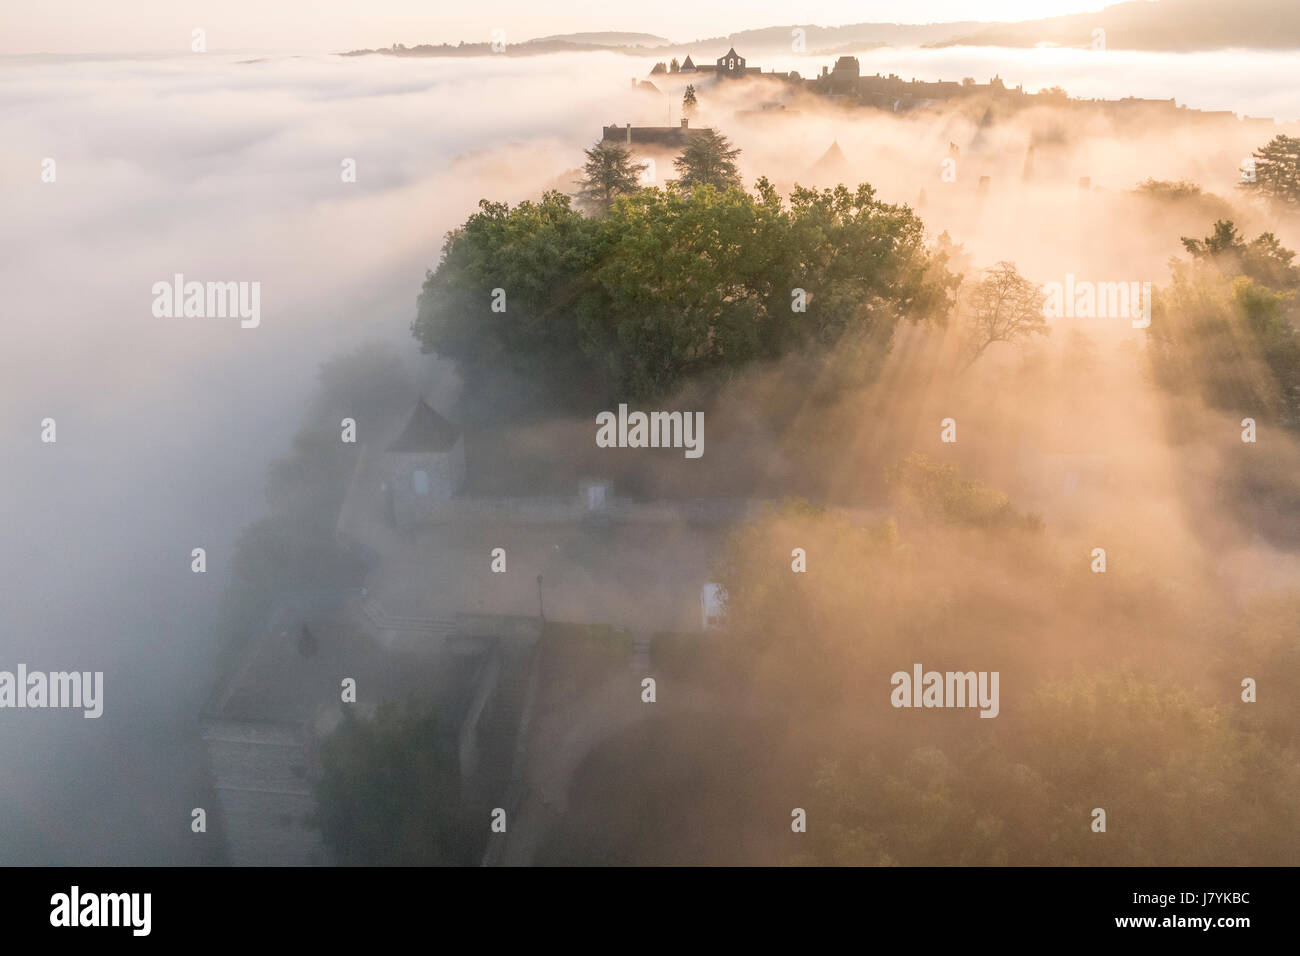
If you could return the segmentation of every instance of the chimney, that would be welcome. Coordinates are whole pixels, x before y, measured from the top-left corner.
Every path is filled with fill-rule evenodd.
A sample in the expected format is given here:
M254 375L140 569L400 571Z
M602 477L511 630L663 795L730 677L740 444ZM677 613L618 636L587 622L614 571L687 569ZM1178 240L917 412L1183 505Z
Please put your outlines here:
M680 121L681 129L687 129L689 122L689 117L683 117Z
M626 143L631 145L632 139L632 135L631 126L630 122L626 124Z

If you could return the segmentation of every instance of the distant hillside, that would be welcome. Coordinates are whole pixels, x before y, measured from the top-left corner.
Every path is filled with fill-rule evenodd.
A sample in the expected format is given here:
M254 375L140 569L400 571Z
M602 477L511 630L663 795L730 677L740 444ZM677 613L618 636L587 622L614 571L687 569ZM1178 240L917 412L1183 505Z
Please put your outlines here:
M794 29L804 30L804 53L830 55L886 45L939 47L958 45L1028 47L1043 44L1085 48L1092 43L1094 29L1105 30L1105 48L1181 52L1226 48L1287 49L1300 48L1300 0L1133 0L1092 12L1010 23L967 21L931 24L864 23L830 27L809 24L766 27L679 43L653 34L629 32L585 32L549 36L506 45L505 55L522 56L567 52L606 51L665 59L690 51L708 62L733 46L747 58L790 53ZM480 56L492 53L489 42L460 43L350 51L347 55L382 54L404 56Z
M557 53L586 52L614 52L647 55L647 48L596 43L583 43L561 38L547 38L514 43L508 42L500 55L515 56L530 56ZM400 44L387 48L354 50L346 52L343 56L386 55L405 57L468 57L494 55L490 42L462 43L453 45L446 43L436 45L424 44L410 47Z
M678 42L647 33L592 32L555 35L506 44L505 55L526 56L565 52L602 51L667 58L685 52L700 51L709 62L734 45L746 56L791 53L794 29L804 29L804 50L810 54L829 54L885 45L918 46L940 43L994 25L973 20L943 24L912 25L885 23L867 23L824 28L813 24L778 26L742 31L728 35ZM388 48L352 50L343 55L355 56L367 54L446 57L487 55L492 52L490 42L423 44L411 47L400 44Z
M1181 52L1235 47L1281 49L1300 48L1300 2L1293 0L1135 0L1088 13L1067 15L1009 24L991 25L956 38L932 42L932 46L964 45L1029 47L1044 43L1072 47L1088 47L1095 29L1105 30L1105 48Z
M797 27L805 30L805 50L811 54L835 52L873 46L917 46L937 44L998 24L976 21L916 25L889 23L863 23L832 27L824 27L810 24L778 26L742 31L725 36L698 39L688 43L668 44L671 49L719 48L719 55L732 45L748 58L755 53L791 53L792 30Z
M612 47L642 46L644 47L668 45L672 42L663 36L644 33L604 31L606 32L586 32L555 35L537 38L528 42L541 43L556 41L577 44L589 44Z

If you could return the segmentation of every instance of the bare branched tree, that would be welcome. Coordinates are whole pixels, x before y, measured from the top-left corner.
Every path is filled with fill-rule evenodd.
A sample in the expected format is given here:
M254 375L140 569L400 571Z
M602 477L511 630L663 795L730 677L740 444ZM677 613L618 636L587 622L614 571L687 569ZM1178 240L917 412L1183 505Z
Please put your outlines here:
M1013 262L1002 261L986 271L986 276L973 290L970 301L972 335L968 347L968 358L963 368L968 368L993 344L998 342L1013 343L1035 335L1050 334L1044 311L1046 295L1041 288L1019 274Z

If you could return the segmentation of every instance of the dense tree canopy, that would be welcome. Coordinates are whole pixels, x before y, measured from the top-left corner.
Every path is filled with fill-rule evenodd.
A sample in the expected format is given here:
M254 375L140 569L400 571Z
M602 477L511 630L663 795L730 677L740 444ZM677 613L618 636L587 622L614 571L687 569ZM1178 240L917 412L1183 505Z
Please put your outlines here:
M1282 247L1270 232L1246 243L1230 221L1218 221L1209 237L1182 239L1193 261L1174 263L1171 281L1156 299L1151 331L1156 372L1166 385L1198 389L1210 403L1252 417L1278 421L1292 427L1300 427L1300 335L1297 331L1297 291L1300 287L1300 271L1292 263L1295 253Z
M341 723L322 747L322 775L317 787L316 823L338 862L347 865L432 865L464 862L463 822L459 820L459 783L455 750L439 732L438 720L431 710L412 705L400 708L385 703L370 720L355 717L346 709Z
M466 223L448 235L439 267L426 276L413 330L425 350L455 359L469 385L502 368L547 381L560 401L575 409L666 393L693 375L773 358L800 347L831 347L849 334L870 335L882 350L899 320L946 319L957 280L944 266L945 257L926 248L923 224L908 208L879 201L870 185L830 190L796 189L785 203L765 179L754 194L702 185L690 190L647 188L616 200L602 218L583 217L559 192L513 207L485 201Z
M1291 810L1300 794L1294 697L1283 693L1267 704L1241 704L1243 674L1268 674L1270 684L1297 680L1296 599L1244 604L1210 589L1167 588L1167 564L1110 577L1102 589L1081 552L1015 509L1005 495L945 463L913 456L889 471L897 490L915 506L879 522L794 501L734 528L714 575L725 589L726 627L694 645L671 679L682 700L699 688L720 700L713 713L661 704L666 720L685 723L628 735L595 755L589 775L578 779L577 805L546 862L789 863L848 865L1286 865L1300 850L1300 820ZM1001 681L998 719L982 720L970 706L901 710L890 701L891 674L916 664L939 672L997 670ZM796 542L809 558L808 573L791 573L791 545ZM684 840L681 819L689 819L717 840ZM807 832L790 832L791 807L807 810ZM1107 832L1093 830L1098 807L1106 813Z
M1140 574L1105 592L1037 521L1018 518L1005 496L951 467L913 457L892 470L895 482L920 505L920 514L875 524L796 503L735 530L717 577L726 587L728 630L717 639L717 672L699 679L727 680L740 699L770 701L789 740L784 756L792 773L806 755L819 758L808 790L790 796L809 811L807 842L792 844L804 862L859 865L1134 864L1284 862L1300 848L1300 826L1286 808L1300 793L1292 701L1278 702L1291 720L1237 705L1242 667L1280 676L1296 673L1294 600L1254 620L1196 629L1218 596L1197 603L1176 592L1158 595ZM956 709L914 718L887 703L885 676L918 661L937 670L978 669L977 661L1000 661L1004 708L996 721ZM1182 664L1157 672L1142 656L1154 630L1180 634ZM816 574L791 574L788 559L793 540L821 561ZM1124 838L1105 840L1089 828L1094 807L1103 807ZM1115 610L1140 603L1142 621Z
M1218 220L1210 236L1200 239L1183 237L1181 241L1194 260L1215 266L1220 272L1230 276L1242 275L1271 288L1282 291L1300 288L1300 269L1291 263L1296 253L1284 248L1272 233L1264 233L1247 243L1230 220Z
M976 746L919 745L895 759L824 761L814 783L819 810L835 823L817 830L805 861L841 865L1186 865L1284 859L1297 842L1295 826L1276 827L1297 792L1297 772L1286 756L1235 726L1222 710L1202 704L1181 688L1114 671L1044 684L1029 700L1023 733L994 738ZM1128 840L1104 840L1089 828L1097 804L1125 828Z

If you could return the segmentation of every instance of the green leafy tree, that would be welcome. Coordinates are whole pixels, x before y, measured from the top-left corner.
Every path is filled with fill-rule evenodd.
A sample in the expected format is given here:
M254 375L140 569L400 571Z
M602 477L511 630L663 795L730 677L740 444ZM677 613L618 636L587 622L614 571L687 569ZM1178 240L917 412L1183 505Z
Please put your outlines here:
M1163 208L1178 208L1200 220L1212 221L1223 218L1229 218L1232 214L1231 206L1223 199L1215 194L1206 192L1197 184L1183 180L1173 181L1148 178L1134 188L1135 195L1153 205Z
M680 68L679 61L675 57L671 59L669 66L669 73L678 73Z
M1212 235L1200 239L1184 237L1180 241L1195 261L1213 265L1226 275L1244 275L1272 289L1285 290L1300 288L1300 269L1292 264L1296 252L1284 248L1273 233L1263 233L1248 244L1238 232L1231 220L1217 220Z
M435 865L467 862L459 806L459 788L455 750L440 733L439 723L431 710L412 705L403 707L380 705L373 719L358 718L345 709L342 722L321 746L322 774L316 788L317 806L314 820L334 857L343 865Z
M1249 178L1240 184L1245 189L1256 192L1281 205L1294 208L1300 205L1300 138L1277 134L1271 141L1253 152L1254 164L1253 179Z
M782 245L787 273L781 279L813 294L800 333L824 345L839 344L848 332L869 333L884 337L899 320L946 320L960 277L948 273L946 252L933 253L927 248L923 223L908 207L882 202L868 183L850 189L843 185L824 190L796 187L791 194L786 238Z
M634 162L630 149L616 143L602 141L585 150L584 177L581 181L580 199L590 207L606 212L616 197L632 193L641 186L640 177L647 164Z
M1013 508L1008 497L976 480L964 477L955 464L931 461L925 454L916 453L886 470L886 481L898 498L916 509L927 518L953 524L962 524L988 528L1023 528L1036 531L1042 528L1041 519L1033 515L1022 515Z
M484 200L464 224L447 234L439 267L426 275L412 329L425 352L434 352L456 362L466 384L465 405L489 404L504 376L514 381L544 381L556 387L562 398L600 388L591 379L572 310L579 299L593 293L589 277L598 223L572 208L569 196L551 190L538 202L525 201L513 208ZM494 288L506 295L504 312L493 310Z
M926 245L923 224L908 208L879 202L871 188L794 191L787 206L764 179L755 194L703 184L688 191L646 188L617 199L601 218L583 217L558 193L512 208L488 202L448 237L438 269L427 274L413 330L425 349L455 360L470 390L490 381L498 370L545 383L560 404L586 411L615 397L659 396L699 373L742 368L751 361L776 358L804 348L827 350L851 341L863 349L863 366L885 355L896 323L943 317L957 281ZM804 313L790 308L795 288L810 292ZM492 311L493 288L505 290L506 310Z
M1172 263L1171 280L1156 298L1152 325L1152 361L1158 379L1169 388L1196 390L1213 406L1238 410L1257 418L1264 415L1290 427L1300 427L1300 335L1297 331L1297 293L1300 289L1300 272L1292 263L1295 253L1283 247L1270 232L1246 243L1229 220L1219 220L1210 237L1182 239L1192 261Z
M683 115L690 117L694 116L698 107L698 103L695 89L692 83L687 87L683 95L682 106Z
M674 160L674 167L678 173L680 185L687 189L700 185L708 185L720 190L742 185L735 160L742 150L731 145L727 137L712 130L700 130L691 135L681 155Z
M1138 184L1135 191L1141 195L1165 201L1181 201L1200 198L1205 195L1199 185L1185 180L1171 181L1149 178Z

